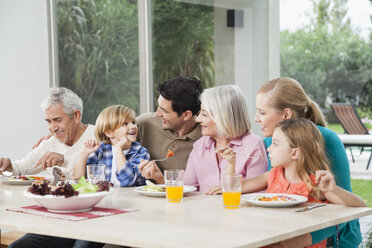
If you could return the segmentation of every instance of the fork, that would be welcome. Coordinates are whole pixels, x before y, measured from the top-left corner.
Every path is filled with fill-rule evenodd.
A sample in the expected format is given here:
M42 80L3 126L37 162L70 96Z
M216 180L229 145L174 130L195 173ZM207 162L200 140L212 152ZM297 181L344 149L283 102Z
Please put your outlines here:
M156 162L159 161L164 161L168 159L169 157L170 156L166 156L166 157L162 159L158 159L152 160L150 160Z
M320 204L316 204L304 207L298 210L295 211L297 212L303 212L308 211L312 209L324 206L326 206L326 203L322 203Z
M258 157L262 158L263 156L261 152L259 153L261 154L252 156L239 152L235 152L234 150L235 154L247 157L248 158L258 158Z

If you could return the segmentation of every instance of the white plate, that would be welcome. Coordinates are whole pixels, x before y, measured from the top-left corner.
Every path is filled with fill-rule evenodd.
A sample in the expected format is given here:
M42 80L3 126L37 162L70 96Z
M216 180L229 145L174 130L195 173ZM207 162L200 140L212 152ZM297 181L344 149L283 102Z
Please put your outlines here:
M87 211L97 204L107 195L113 192L115 188L110 188L110 191L105 191L93 193L80 194L77 196L66 198L62 196L44 195L46 196L36 195L31 193L26 190L24 194L26 197L34 199L37 203L37 204L46 208L52 212L64 213L73 212L78 212Z
M8 184L17 185L30 185L34 182L39 180L28 180L16 179L12 178L15 176L0 176L0 181L2 181ZM33 176L40 177L44 177L44 179L49 179L44 176L32 175L24 175L27 177Z
M144 186L134 187L134 191L147 196L161 197L165 197L166 196L166 192L150 192L145 190ZM184 185L183 188L183 194L196 191L197 189L196 187L188 185ZM165 185L163 184L159 184L155 186L166 188L165 187Z
M270 193L254 193L252 194L247 194L242 196L242 199L250 203L258 206L269 207L287 207L297 205L301 203L307 202L308 198L304 196L291 194ZM285 196L291 199L292 200L286 201L259 201L260 196L261 197L272 197L275 196Z

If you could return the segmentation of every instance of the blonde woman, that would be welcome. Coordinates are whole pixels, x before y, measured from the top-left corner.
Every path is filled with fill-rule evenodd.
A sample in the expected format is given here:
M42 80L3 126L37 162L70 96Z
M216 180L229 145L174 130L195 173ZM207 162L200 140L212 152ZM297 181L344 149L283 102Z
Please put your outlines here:
M247 193L254 192L265 189L267 193L285 193L301 195L308 197L309 202L327 202L355 207L365 207L366 205L362 199L350 192L336 185L334 177L330 171L328 161L324 149L324 140L318 128L309 120L301 118L299 119L287 119L277 124L272 136L273 142L268 149L270 162L273 168L269 171L255 178L250 179L243 181L242 193ZM326 247L327 238L315 244L307 247Z
M265 148L262 139L250 131L251 126L247 109L245 97L238 86L230 85L206 89L202 94L200 98L201 102L201 111L196 120L202 127L202 137L194 143L192 152L190 154L186 168L185 179L185 184L196 186L201 193L214 194L220 193L220 186L221 175L229 170L228 173L240 174L245 178L249 178L257 176L263 173L267 170L267 158Z
M254 119L260 126L265 137L264 141L267 148L272 144L272 137L276 124L286 119L305 118L313 122L317 127L324 138L326 154L330 163L330 168L335 178L337 185L346 190L351 191L350 170L347 156L343 145L336 133L325 127L325 120L318 106L306 93L302 87L296 80L290 78L283 77L274 79L263 84L258 93L256 99L256 107L257 111ZM310 234L307 234L296 240L296 238L284 244L291 248L293 244L298 247L314 244L328 238L330 245L334 247L358 247L362 239L358 220L354 220L349 222L317 231ZM270 160L269 162L269 170L270 168Z

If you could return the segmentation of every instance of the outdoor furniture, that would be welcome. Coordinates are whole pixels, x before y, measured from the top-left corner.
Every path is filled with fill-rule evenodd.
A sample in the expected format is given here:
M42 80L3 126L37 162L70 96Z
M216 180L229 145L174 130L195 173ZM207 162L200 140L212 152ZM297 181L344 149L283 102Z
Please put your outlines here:
M135 247L212 247L216 248L243 247L260 247L327 227L372 214L372 209L364 207L350 207L334 204L327 204L327 206L300 213L295 211L312 203L304 203L298 206L282 208L270 208L253 206L243 200L239 209L227 209L223 207L222 195L211 196L195 192L189 193L184 197L182 203L170 203L163 197L151 197L138 194L131 187L125 188L115 188L114 193L107 195L97 207L138 209L139 211L79 221L70 221L29 214L6 211L6 209L34 205L36 203L31 199L27 198L22 194L28 186L10 185L0 182L0 229L11 230L20 230L40 234L93 241Z
M361 120L355 109L351 104L347 103L334 103L330 105L332 109L342 126L345 131L346 135L339 135L339 136L345 147L349 147L351 154L353 163L355 160L350 146L360 146L363 152L364 147L372 147L372 135L369 134L368 130ZM366 169L368 170L371 161L372 155L372 149L371 154L368 161Z

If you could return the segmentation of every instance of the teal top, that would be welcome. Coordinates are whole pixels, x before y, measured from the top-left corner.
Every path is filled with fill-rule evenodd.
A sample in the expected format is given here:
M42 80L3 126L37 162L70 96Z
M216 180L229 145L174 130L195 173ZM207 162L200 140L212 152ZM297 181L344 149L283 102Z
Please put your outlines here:
M321 126L317 126L324 138L327 156L330 162L331 168L338 186L346 190L351 191L350 169L348 159L343 144L337 134L333 131L327 128ZM337 225L320 230L311 233L313 245L325 239L330 238L329 241L333 247L347 247L350 248L358 247L362 240L359 223L358 219L338 225L338 231L337 230ZM272 144L272 137L267 137L264 140L266 149ZM339 245L337 246L337 231L338 233L339 241ZM269 161L269 171L271 168L270 159Z

